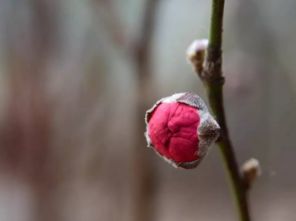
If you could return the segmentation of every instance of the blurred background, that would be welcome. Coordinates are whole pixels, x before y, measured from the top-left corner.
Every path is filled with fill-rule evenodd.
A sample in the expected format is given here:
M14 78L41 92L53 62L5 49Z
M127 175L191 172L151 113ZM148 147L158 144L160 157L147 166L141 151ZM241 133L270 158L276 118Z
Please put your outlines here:
M145 111L158 99L176 92L191 91L196 92L206 99L203 86L186 61L185 50L193 39L207 37L210 13L210 1L204 0L84 0L0 0L0 221L83 221L87 220L118 221L206 221L219 220L236 221L237 217L218 149L214 146L208 156L196 170L174 169L148 149L143 136ZM296 219L296 177L293 171L295 166L296 82L295 67L296 0L248 0L242 1L230 0L226 2L224 36L225 106L232 139L240 164L254 156L260 160L263 172L250 193L251 209L255 221L292 221Z

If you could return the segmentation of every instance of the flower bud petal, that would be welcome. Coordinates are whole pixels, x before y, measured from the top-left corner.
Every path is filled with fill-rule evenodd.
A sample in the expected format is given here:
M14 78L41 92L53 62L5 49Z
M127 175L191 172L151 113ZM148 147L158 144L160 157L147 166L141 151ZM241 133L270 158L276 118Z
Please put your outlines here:
M192 93L187 92L185 93L180 93L160 99L153 107L146 112L146 121L147 127L145 135L147 140L148 146L153 148L153 150L163 158L174 166L189 169L197 166L207 153L210 146L218 137L219 133L219 126L215 120L210 114L205 104L199 96Z

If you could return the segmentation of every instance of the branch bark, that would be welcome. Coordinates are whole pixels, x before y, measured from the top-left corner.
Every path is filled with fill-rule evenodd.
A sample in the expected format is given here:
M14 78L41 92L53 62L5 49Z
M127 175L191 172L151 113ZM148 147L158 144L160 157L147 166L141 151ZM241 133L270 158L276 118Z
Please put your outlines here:
M209 43L205 65L205 68L203 72L200 76L206 88L210 106L221 128L221 136L217 143L220 149L224 163L230 179L231 185L241 221L249 221L251 220L248 203L247 189L245 185L241 173L240 175L239 167L235 155L228 131L225 114L223 98L223 90L224 78L222 72L222 42L223 22L224 4L224 0L212 0L212 10Z

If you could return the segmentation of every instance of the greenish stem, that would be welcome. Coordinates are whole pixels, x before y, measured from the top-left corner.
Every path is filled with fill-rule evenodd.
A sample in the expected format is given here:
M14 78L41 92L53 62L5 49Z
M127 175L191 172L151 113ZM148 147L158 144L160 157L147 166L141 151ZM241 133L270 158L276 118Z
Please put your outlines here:
M208 51L206 61L205 69L201 76L202 79L206 87L210 106L221 128L221 137L217 143L221 151L224 163L229 176L236 203L240 217L240 221L251 221L248 205L247 189L239 170L239 165L238 165L228 131L225 115L223 99L223 90L224 78L222 74L222 40L223 22L224 0L212 0L212 13L211 22Z
M221 151L224 163L229 176L232 189L235 200L236 205L238 210L241 221L251 221L248 205L247 190L240 173L239 168L231 142L229 137L228 130L225 117L225 113L223 103L223 84L218 84L213 82L211 83L207 83L207 92L209 100L210 105L215 116L221 128L221 137L217 143Z

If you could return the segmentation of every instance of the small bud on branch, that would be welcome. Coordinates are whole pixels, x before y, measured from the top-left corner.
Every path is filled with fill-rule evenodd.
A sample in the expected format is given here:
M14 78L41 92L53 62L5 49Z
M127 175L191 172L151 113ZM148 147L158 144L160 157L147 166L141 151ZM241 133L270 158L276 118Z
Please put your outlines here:
M256 179L258 177L261 175L261 170L260 165L258 160L254 158L251 158L243 164L242 169L242 173L244 181L246 185L246 188L249 189Z
M192 64L194 69L199 75L203 72L204 66L205 55L208 45L208 39L197 39L199 40L195 40L191 43L186 52L187 58L188 61Z

